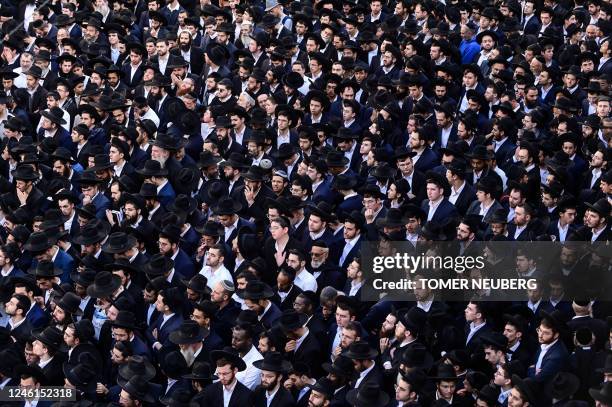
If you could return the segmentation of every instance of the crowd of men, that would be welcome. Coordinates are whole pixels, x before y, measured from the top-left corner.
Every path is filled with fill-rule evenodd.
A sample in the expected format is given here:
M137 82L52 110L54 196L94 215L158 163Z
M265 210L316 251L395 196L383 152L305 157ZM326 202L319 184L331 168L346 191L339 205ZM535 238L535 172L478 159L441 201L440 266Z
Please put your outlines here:
M612 184L612 123L610 93L612 78L612 4L604 0L319 0L311 1L169 0L0 0L1 62L0 119L0 404L34 407L70 405L274 407L612 406L612 308L609 303ZM493 289L464 292L465 301L447 301L440 292L422 286L410 291L410 300L371 295L370 271L361 246L375 244L379 253L418 252L441 242L456 242L459 254L485 254L485 267L450 278L498 277L528 279L534 283L517 298L503 298ZM75 401L35 398L33 390L51 387L74 390ZM6 396L13 385L30 391L23 401ZM526 248L549 247L538 254Z

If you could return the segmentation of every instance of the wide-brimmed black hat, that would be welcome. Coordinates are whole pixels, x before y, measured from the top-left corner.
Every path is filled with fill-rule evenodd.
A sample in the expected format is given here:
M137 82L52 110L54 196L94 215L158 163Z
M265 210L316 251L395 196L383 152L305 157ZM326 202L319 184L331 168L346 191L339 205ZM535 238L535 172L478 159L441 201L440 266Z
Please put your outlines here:
M168 175L168 170L162 167L160 162L153 160L147 160L142 168L136 170L136 172L146 177L158 177L162 176L164 177Z
M231 198L227 197L220 200L216 206L212 208L213 213L217 215L233 215L240 211L242 208L241 204L237 201Z
M41 112L41 115L48 119L53 123L60 125L66 124L66 122L63 118L63 111L59 108L53 108L48 111L44 110L46 111Z
M222 161L222 157L215 155L212 153L208 151L203 151L202 153L201 151L197 164L199 168L204 168L216 165Z
M299 328L303 327L308 320L308 316L304 314L299 313L292 309L287 309L289 310L285 310L279 319L278 324L281 329L286 332L295 330Z
M348 190L352 189L356 187L359 181L358 181L357 177L346 174L341 174L336 176L332 183L332 188L339 190Z
M277 151L272 154L274 158L276 158L280 160L285 160L290 158L294 156L298 151L297 147L294 145L290 143L284 143L279 146L279 147Z
M265 354L264 359L258 360L253 362L253 366L261 370L263 370L280 373L288 373L291 369L291 363L283 359L283 356L278 352L269 352Z
M11 174L15 180L34 181L39 179L39 174L35 172L32 166L28 165L19 165L16 169L11 172Z
M79 316L83 315L83 311L80 308L81 298L76 294L72 292L66 292L60 299L55 301L55 304L61 308L65 311L73 315Z
M436 374L431 378L438 381L442 380L447 381L454 381L459 380L457 376L452 365L446 364L439 364L437 367Z
M197 226L193 228L200 234L206 236L216 237L221 236L224 232L223 226L219 223L214 221L209 220L203 225Z
M198 362L196 361L192 367L191 373L182 376L182 378L192 380L201 380L205 381L207 380L211 381L216 379L216 376L212 374L212 372L210 364L206 362Z
M74 243L81 245L90 245L95 244L101 242L106 238L107 238L110 231L110 226L109 224L98 219L95 219L90 221L82 228L77 236L73 239Z
M589 394L594 400L604 404L604 405L608 405L612 404L612 382L604 382L599 389L595 388L589 389Z
M315 215L319 217L323 221L328 222L332 221L333 217L332 215L333 209L327 202L322 201L317 204L310 203L308 206L310 213Z
M477 394L478 399L485 401L487 405L495 407L499 405L498 400L500 392L499 388L491 384L487 384L480 389Z
M80 176L76 181L77 182L82 186L91 185L97 185L105 182L105 181L97 177L94 170L89 169L84 171L83 171Z
M65 378L78 389L84 392L89 393L94 392L97 384L97 377L95 360L92 354L88 352L84 352L78 355L78 363L75 365L65 362L62 367Z
M411 158L417 155L417 153L411 150L407 147L406 146L402 146L395 149L393 157L395 160L404 159L409 157Z
M343 354L348 358L356 360L368 360L376 358L378 356L378 352L370 346L367 341L356 341L350 345L349 349Z
M466 157L470 159L488 160L493 158L494 156L493 152L489 150L486 146L482 145L479 145L475 146L471 153L469 153L465 154Z
M144 357L139 355L135 355L130 358L128 362L123 364L118 368L118 372L120 376L126 379L135 376L140 376L146 379L146 380L150 380L155 377L156 373L155 367Z
M345 156L343 152L334 150L328 153L325 159L325 161L328 167L342 167L346 166L349 162L350 160Z
M174 151L178 150L186 145L187 140L183 138L177 138L173 137L169 134L165 133L158 133L155 138L151 143L151 145L159 147L167 150Z
M49 236L46 232L33 232L28 238L24 245L24 249L33 252L41 252L48 249L53 246L55 242L53 238Z
M28 269L28 273L35 276L37 278L47 278L51 279L52 278L61 276L63 274L63 270L55 267L53 262L44 260L39 262L38 263L35 268Z
M239 294L241 298L255 301L270 298L274 296L274 291L266 284L258 280L256 280L248 283L245 289Z
M156 402L151 393L150 387L148 381L145 377L136 375L131 377L126 382L122 381L119 383L122 389L126 391L130 396L134 400L138 400L148 404Z
M427 313L419 307L415 306L403 312L398 312L398 322L401 322L404 327L413 333L413 335L420 333L424 327L426 323L427 319Z
M391 228L400 227L404 226L406 223L401 210L397 208L390 208L384 217L376 221L377 226L382 228L385 227Z
M200 327L195 321L189 320L184 320L178 330L173 331L169 334L169 338L171 342L177 345L190 344L201 342L204 338L208 336L209 332L206 328Z
M589 209L597 213L601 216L606 218L610 216L610 212L612 208L609 202L606 198L603 198L592 204L585 202L585 204L588 208Z
M538 388L537 384L533 380L529 378L523 379L517 375L515 373L512 377L512 385L518 389L522 395L524 395L530 405L537 405L537 396Z
M322 365L323 370L329 373L344 377L351 377L355 375L354 365L352 360L347 357L343 354L341 354L331 363L327 362Z
M491 332L487 332L483 333L480 337L481 343L484 345L489 345L493 346L498 349L502 350L506 350L508 343L507 339L502 333L493 331Z
M174 261L170 258L160 253L157 253L150 258L149 262L145 264L142 268L143 272L152 277L161 276L166 274L171 271L174 267Z
M237 351L230 347L226 347L221 350L215 350L210 353L211 363L216 366L216 361L222 358L227 360L231 362L238 370L238 371L242 371L246 369L246 364L240 356Z
M128 310L120 310L117 314L115 320L111 322L111 326L125 329L130 330L134 330L137 328L136 323L136 318L133 312Z
M567 372L558 372L553 379L551 386L551 394L554 399L561 400L569 399L572 396L577 392L580 386L580 382L579 378L575 375L571 373Z
M134 247L137 243L136 239L133 235L122 232L116 232L111 234L108 238L107 242L101 247L104 252L113 254L122 253L127 251Z
M204 275L200 274L196 274L190 279L181 279L182 284L187 288L191 289L193 291L202 295L210 295L211 291L210 287L208 287L208 279Z
M244 179L252 181L257 181L262 182L264 178L264 173L263 169L259 166L253 165L251 165L246 172L243 172L242 175Z
M418 368L427 371L433 366L434 362L433 356L428 351L425 346L419 343L415 343L414 345L408 346L401 356L401 363L410 368Z
M238 249L240 253L245 260L250 261L254 259L260 255L261 247L261 243L256 235L252 229L248 226L243 226L238 230L237 241Z
M63 342L63 335L61 331L57 327L53 326L50 326L42 328L36 329L32 331L32 337L36 340L38 340L43 343L48 347L52 349L56 350L60 348Z
M361 387L350 390L347 394L346 397L347 402L349 402L351 406L358 407L382 407L387 405L389 401L389 397L387 393L381 389L379 383L372 383L368 382Z
M121 285L121 280L119 276L115 275L110 272L106 271L99 271L96 275L93 283L87 289L87 294L92 297L97 298L103 298L111 296Z

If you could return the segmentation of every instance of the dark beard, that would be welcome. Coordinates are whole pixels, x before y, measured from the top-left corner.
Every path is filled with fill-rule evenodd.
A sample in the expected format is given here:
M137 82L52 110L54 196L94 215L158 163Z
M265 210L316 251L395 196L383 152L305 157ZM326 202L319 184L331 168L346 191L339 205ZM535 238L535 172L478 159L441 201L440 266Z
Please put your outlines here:
M180 45L180 49L185 52L189 51L191 47L191 45L189 42L188 44L184 44Z

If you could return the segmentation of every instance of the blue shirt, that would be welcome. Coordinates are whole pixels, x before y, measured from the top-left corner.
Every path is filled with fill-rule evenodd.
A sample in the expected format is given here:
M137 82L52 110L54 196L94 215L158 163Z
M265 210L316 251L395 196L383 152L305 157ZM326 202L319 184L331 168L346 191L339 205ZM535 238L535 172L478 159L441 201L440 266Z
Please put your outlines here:
M480 46L472 39L468 41L462 40L460 44L460 50L462 57L462 64L468 64L472 62L477 54L480 52Z

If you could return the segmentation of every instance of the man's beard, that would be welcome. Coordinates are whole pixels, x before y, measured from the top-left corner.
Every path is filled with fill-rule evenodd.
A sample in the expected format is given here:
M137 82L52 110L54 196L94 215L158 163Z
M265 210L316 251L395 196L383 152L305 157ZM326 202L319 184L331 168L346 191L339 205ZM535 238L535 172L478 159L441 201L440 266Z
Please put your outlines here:
M189 43L185 44L181 44L180 46L181 50L186 52L190 50L191 46L191 44Z
M162 168L164 168L166 163L167 159L166 157L156 157L158 158L154 158L154 160L160 163Z
M124 219L125 219L125 223L128 225L134 225L136 223L137 219L137 217L129 217L126 215Z
M195 360L195 351L190 347L184 350L182 349L181 348L180 352L184 358L188 366L192 366Z
M312 259L314 260L311 260L311 264L312 268L317 269L321 267L324 263L324 261L316 260Z
M240 42L241 40L242 44L248 45L250 40L250 36L248 35L241 35L240 38Z
M267 385L264 385L262 382L262 387L267 390L272 390L277 386L278 382L279 379L277 377L273 382Z
M110 12L110 8L107 5L104 5L100 6L94 6L94 10L101 13L103 17L104 16L106 15Z

